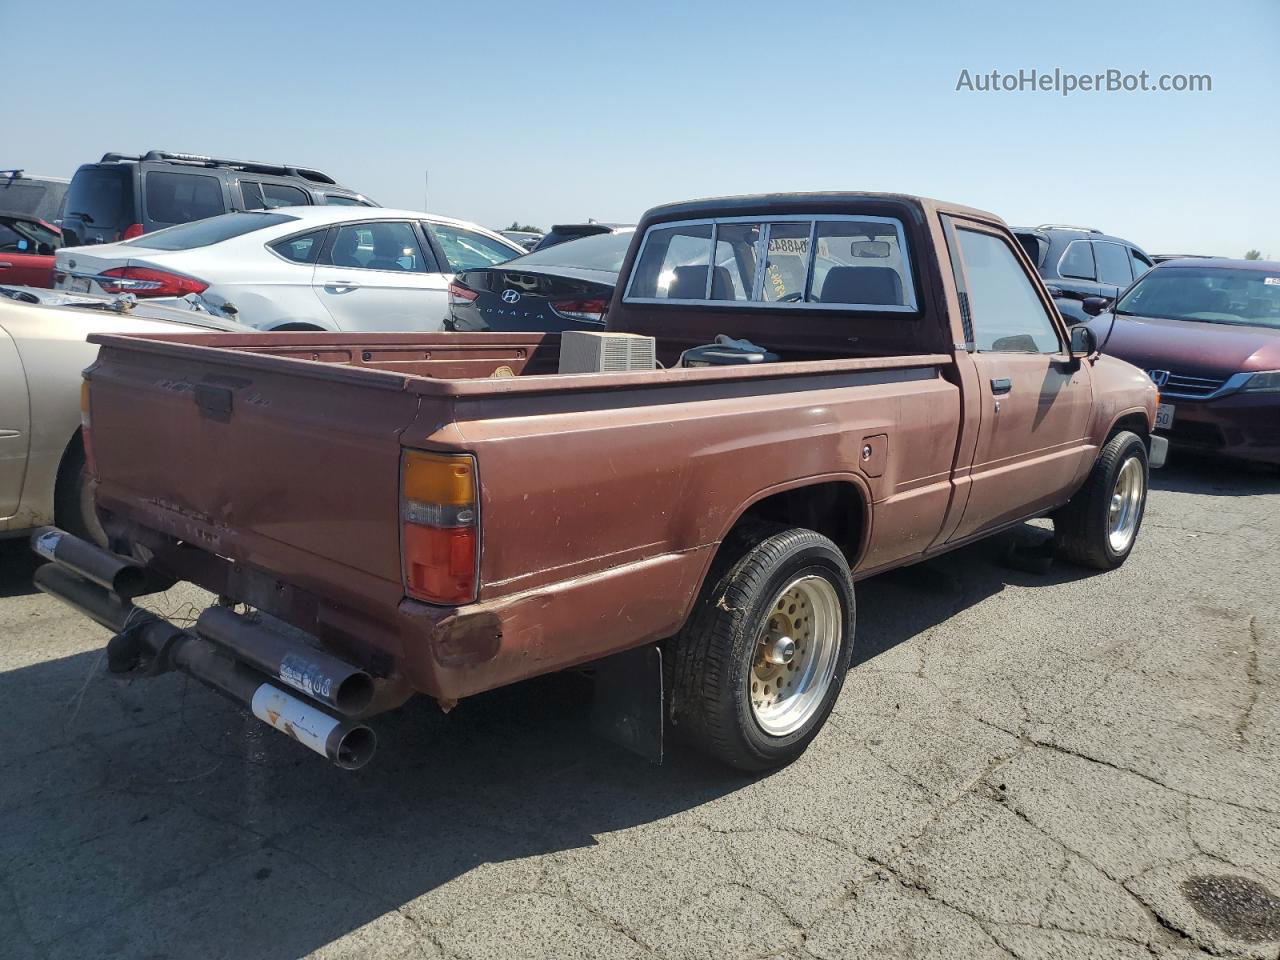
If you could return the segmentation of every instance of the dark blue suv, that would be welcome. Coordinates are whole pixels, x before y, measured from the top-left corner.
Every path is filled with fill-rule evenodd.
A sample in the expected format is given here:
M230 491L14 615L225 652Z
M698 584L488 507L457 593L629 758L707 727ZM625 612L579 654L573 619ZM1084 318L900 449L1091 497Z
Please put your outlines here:
M1081 302L1088 297L1115 298L1137 278L1153 266L1152 258L1130 241L1107 235L1096 229L1055 224L1046 224L1034 228L1016 227L1011 229L1035 265L1068 325L1082 323L1091 318L1082 310Z

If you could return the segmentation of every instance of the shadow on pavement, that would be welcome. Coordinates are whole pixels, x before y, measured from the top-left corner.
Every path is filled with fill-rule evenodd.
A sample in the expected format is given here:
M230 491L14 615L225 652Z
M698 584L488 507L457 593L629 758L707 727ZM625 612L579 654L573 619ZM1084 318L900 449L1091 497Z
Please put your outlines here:
M12 909L0 888L0 943L26 941L34 955L51 957L118 956L232 956L246 960L284 960L306 954L374 921L410 924L396 910L433 919L473 908L495 894L489 883L536 882L538 857L593 845L597 835L659 821L741 788L751 781L678 749L658 768L592 737L587 731L590 690L576 674L547 677L469 699L447 716L425 698L374 721L381 741L374 762L357 773L340 772L194 683L176 675L125 683L104 676L99 652L93 651L0 673L0 818L0 884L11 893ZM1007 536L860 584L859 664L1010 585L1056 583L1085 574L1057 564L1045 575L1021 573L1002 564ZM486 863L505 863L501 878L484 872ZM422 938L422 928L411 926L405 936Z
M1274 493L1280 489L1280 470L1272 466L1230 461L1191 454L1178 450L1171 450L1165 467L1151 471L1151 489L1214 496L1248 496Z
M37 592L32 582L32 577L39 563L38 559L31 549L26 537L0 540L0 598L28 595Z

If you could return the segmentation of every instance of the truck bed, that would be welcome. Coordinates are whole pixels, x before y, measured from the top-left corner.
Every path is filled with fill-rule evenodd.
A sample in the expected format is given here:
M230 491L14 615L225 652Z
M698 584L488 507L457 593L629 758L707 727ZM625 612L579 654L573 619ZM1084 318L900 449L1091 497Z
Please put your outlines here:
M865 488L896 549L923 552L947 509L959 411L959 389L946 375L953 358L943 355L792 361L756 366L559 375L556 335L283 333L271 335L181 334L150 337L95 334L100 359L88 370L92 429L112 438L97 454L98 505L183 577L287 619L384 675L402 671L412 689L452 698L669 635L678 628L715 547L743 507L770 490L780 462L787 478L843 477L836 464ZM479 607L493 609L498 650L439 629L454 611L405 599L400 570L399 466L402 447L475 453L480 477L481 563ZM855 475L864 437L888 444L891 433L896 453L881 476ZM630 571L625 593L610 592L610 578ZM525 630L517 610L536 607L540 615ZM893 559L870 546L863 565Z

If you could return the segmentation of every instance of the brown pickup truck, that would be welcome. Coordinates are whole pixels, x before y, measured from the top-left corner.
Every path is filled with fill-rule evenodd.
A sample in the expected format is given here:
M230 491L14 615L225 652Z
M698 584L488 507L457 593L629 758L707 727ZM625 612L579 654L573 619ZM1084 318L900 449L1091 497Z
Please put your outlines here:
M1025 253L995 215L901 194L811 193L704 200L654 208L640 222L607 314L607 341L653 347L646 369L561 373L561 334L259 334L95 335L100 357L85 373L84 439L110 552L46 527L33 540L51 563L38 570L39 585L117 631L107 650L115 673L183 669L251 707L255 714L343 766L359 766L373 750L365 718L423 692L447 707L480 691L637 650L658 650L667 687L659 716L691 745L742 769L765 769L794 759L822 727L842 684L854 641L854 580L932 556L1037 517L1052 515L1061 556L1103 570L1125 561L1142 521L1149 466L1162 463L1166 444L1151 432L1158 392L1142 370L1098 353L1092 330L1066 327ZM221 598L185 630L133 607L133 597L190 580ZM700 350L721 335L743 341Z

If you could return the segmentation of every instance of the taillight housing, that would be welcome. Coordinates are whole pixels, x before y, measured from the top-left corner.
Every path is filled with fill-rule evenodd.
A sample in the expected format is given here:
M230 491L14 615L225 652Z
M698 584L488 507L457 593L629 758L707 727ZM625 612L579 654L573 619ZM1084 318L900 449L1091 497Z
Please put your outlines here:
M550 306L555 313L563 318L592 323L603 323L608 301L604 299L564 299L550 301Z
M477 596L479 553L478 522L478 487L475 458L466 454L440 454L406 449L401 459L401 540L403 576L406 593L413 598L436 604L459 605L473 602Z
M90 385L88 379L83 379L81 384L80 397L81 429L81 439L87 470L90 475L96 477L97 473L96 459L92 442L90 406Z
M121 241L129 240L143 235L145 231L142 223L134 223L125 228L120 237Z
M450 306L455 306L466 305L474 302L479 296L478 292L470 289L453 280L448 287L448 298Z
M210 286L206 282L184 275L149 267L126 266L109 269L101 273L97 278L98 285L108 294L130 293L140 298L153 297L180 297L204 292Z

